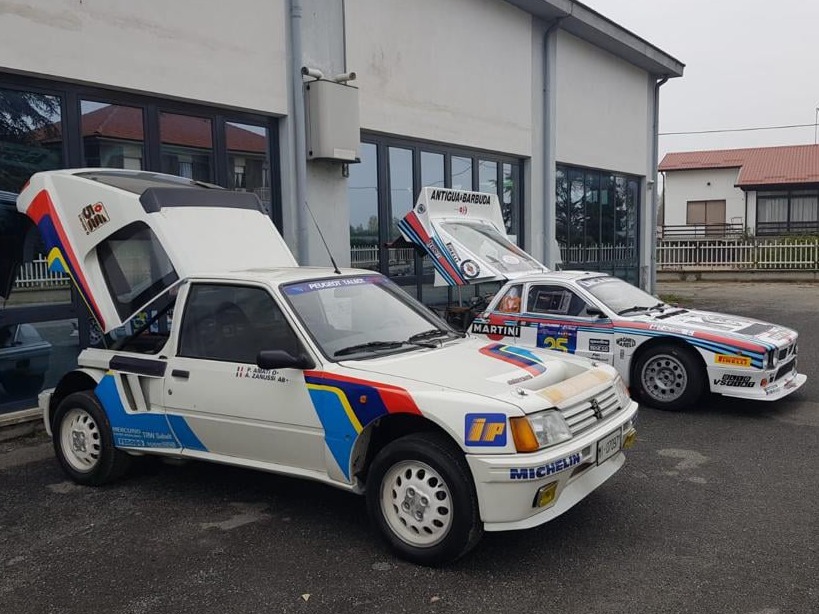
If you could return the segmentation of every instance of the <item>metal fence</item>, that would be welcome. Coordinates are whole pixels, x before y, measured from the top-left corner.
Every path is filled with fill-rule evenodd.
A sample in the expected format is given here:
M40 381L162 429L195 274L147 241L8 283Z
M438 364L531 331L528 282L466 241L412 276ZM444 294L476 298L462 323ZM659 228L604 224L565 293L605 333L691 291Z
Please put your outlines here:
M789 271L793 270L812 271L819 270L819 242L816 238L800 240L773 240L755 239L735 241L699 241L659 240L657 247L657 271L670 271L773 270Z
M25 263L21 266L14 284L15 289L29 288L38 289L43 289L65 287L70 284L70 277L65 273L50 271L48 265L46 257L40 254L36 259Z

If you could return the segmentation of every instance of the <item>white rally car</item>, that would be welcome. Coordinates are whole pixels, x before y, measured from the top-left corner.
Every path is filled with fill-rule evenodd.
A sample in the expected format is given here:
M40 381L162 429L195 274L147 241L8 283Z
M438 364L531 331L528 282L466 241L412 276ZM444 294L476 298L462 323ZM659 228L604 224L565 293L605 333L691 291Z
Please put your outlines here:
M98 485L119 477L136 455L149 455L213 461L313 479L366 496L368 510L390 546L403 557L422 564L438 564L457 559L475 544L483 532L535 527L565 512L611 477L625 462L623 450L633 444L637 406L613 368L586 360L468 337L455 331L381 275L366 271L299 267L254 194L207 188L179 178L143 172L86 169L37 173L22 192L17 205L40 228L52 267L68 272L106 334L140 313L143 323L109 349L88 348L80 354L77 368L39 398L61 467L76 483Z
M695 403L706 390L732 397L774 401L792 393L804 384L806 376L797 372L797 332L784 327L742 317L674 307L619 279L601 273L574 271L550 271L507 239L497 197L493 195L425 187L414 209L398 224L405 239L422 248L433 259L437 284L461 285L486 281L508 280L486 308L471 324L471 332L493 341L566 352L613 365L640 400L659 409L681 409Z

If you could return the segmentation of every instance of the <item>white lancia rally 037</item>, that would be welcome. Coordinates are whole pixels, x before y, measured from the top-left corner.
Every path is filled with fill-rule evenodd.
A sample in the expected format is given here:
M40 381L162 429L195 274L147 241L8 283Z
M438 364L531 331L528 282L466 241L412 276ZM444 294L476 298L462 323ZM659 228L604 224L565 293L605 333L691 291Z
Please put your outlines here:
M168 175L107 169L83 169L35 173L18 198L18 209L38 226L52 269L69 274L103 332L109 333L140 314L142 323L107 349L84 349L76 367L39 399L62 469L78 484L99 485L119 477L137 456L150 455L220 462L315 480L364 495L370 515L391 548L404 558L422 564L444 564L466 554L484 532L536 527L567 511L616 473L625 462L624 450L634 443L637 407L613 367L554 352L479 339L457 332L379 273L299 266L254 194L226 191Z
M425 187L413 209L398 224L404 238L428 254L436 270L435 285L461 286L483 282L503 281L507 282L471 324L470 332L491 341L525 347L550 349L585 357L614 366L637 399L658 409L677 410L692 406L706 391L749 400L776 401L798 390L808 378L797 371L797 332L786 327L739 316L688 309L667 304L621 279L595 271L552 271L515 245L506 235L498 195Z

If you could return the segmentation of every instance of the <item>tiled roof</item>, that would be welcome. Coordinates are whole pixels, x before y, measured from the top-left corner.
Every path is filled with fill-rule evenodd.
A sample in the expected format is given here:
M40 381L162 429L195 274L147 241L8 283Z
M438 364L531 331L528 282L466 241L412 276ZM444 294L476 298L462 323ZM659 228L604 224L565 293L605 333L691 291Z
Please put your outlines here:
M740 168L736 183L738 187L762 186L784 184L819 183L819 145L791 146L668 153L659 165L659 171L671 171L728 168Z
M144 133L141 108L115 105L109 105L82 115L82 137L96 136L106 138L142 141ZM163 143L197 148L210 149L212 145L211 120L198 117L162 113L160 117L160 135ZM257 153L264 153L266 146L266 136L226 123L225 130L228 150Z

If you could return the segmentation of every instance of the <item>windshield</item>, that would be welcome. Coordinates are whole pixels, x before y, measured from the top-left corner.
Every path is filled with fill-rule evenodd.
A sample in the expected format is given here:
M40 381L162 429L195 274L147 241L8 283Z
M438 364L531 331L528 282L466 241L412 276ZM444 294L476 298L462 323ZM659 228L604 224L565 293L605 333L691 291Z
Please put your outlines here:
M587 279L580 279L577 283L607 306L611 310L620 315L626 315L630 313L636 313L664 305L659 299L620 279L607 276L600 276Z
M439 227L478 258L482 260L501 273L508 273L536 271L542 271L542 266L537 261L497 232L495 228L487 224L473 221L460 221L456 222L441 222Z
M437 347L441 340L458 335L443 321L383 276L367 276L339 277L285 285L282 289L289 303L323 353L332 360L371 358L375 355L415 350L421 347Z

